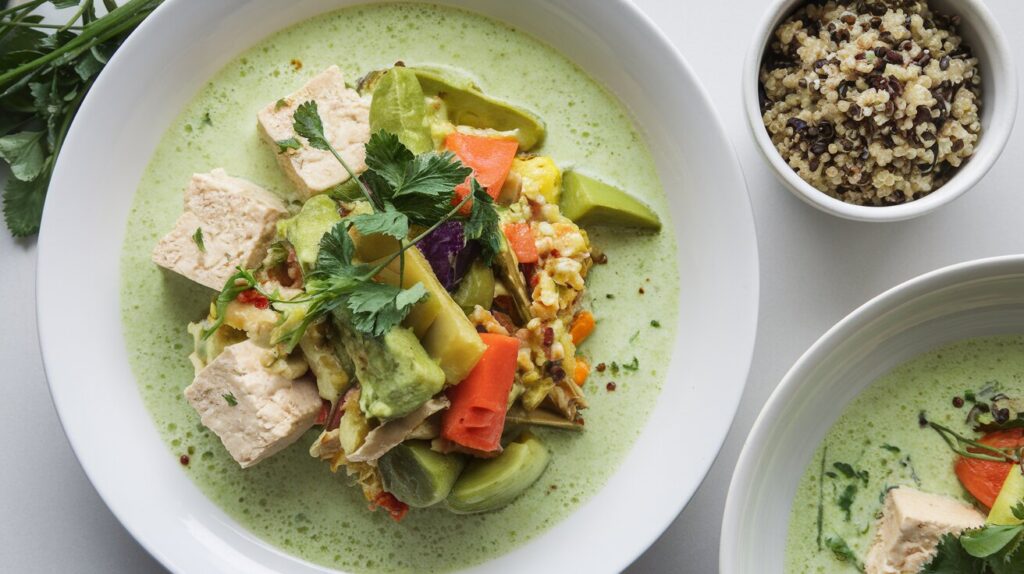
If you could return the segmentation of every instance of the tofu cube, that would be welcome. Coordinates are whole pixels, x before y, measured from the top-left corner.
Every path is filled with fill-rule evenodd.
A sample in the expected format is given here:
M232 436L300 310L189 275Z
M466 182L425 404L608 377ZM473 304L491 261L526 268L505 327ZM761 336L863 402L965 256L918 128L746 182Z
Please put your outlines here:
M370 136L369 113L371 99L361 97L356 91L346 86L340 68L331 66L308 82L305 86L290 95L269 104L256 114L261 134L273 149L282 168L297 187L299 196L303 201L349 180L349 174L330 152L309 147L303 139L297 136L293 128L293 115L298 106L309 100L316 101L326 137L350 167L358 174L365 170L365 145ZM276 142L296 137L305 145L299 150L289 149L281 153Z
M900 487L889 491L886 496L882 517L878 521L874 540L865 562L865 574L897 574L918 572L934 558L939 541L945 534L958 534L967 529L984 526L985 516L970 505L944 496L926 493L907 487Z
M162 238L155 248L152 257L153 262L205 286L220 291L237 266L249 269L259 266L266 254L267 247L276 234L276 222L288 214L285 204L279 197L255 184L246 180L229 176L222 168L205 174L194 174L184 196L184 210L172 231ZM196 238L197 230L201 230L202 248Z
M186 398L199 414L202 423L217 434L232 457L244 468L252 466L290 445L312 426L321 408L321 400L314 382L303 379L292 380L268 370L262 362L269 351L248 340L225 348L220 355L202 370L184 392Z

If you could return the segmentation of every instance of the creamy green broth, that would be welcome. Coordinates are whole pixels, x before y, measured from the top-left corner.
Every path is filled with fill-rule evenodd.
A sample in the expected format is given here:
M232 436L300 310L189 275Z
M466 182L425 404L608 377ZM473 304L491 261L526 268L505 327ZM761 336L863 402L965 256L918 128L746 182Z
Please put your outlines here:
M353 571L446 571L478 563L516 547L566 517L605 483L639 434L658 397L668 363L677 314L678 280L673 231L653 161L624 108L583 72L542 43L507 26L470 13L424 5L387 4L341 10L301 23L261 42L226 66L197 94L168 129L142 178L127 227L122 259L122 314L129 357L142 395L174 459L188 453L191 464L180 468L214 501L253 533L297 556L328 566ZM548 137L540 153L552 155L561 166L575 166L626 188L652 205L666 226L659 235L589 228L593 244L608 254L610 264L594 268L589 280L589 303L598 318L598 330L580 349L592 362L627 363L637 356L640 370L595 373L585 386L590 402L585 433L540 432L554 459L540 481L515 503L493 514L457 517L441 509L414 510L398 525L382 512L369 512L360 490L307 454L315 430L284 452L242 472L214 435L203 427L181 393L193 378L186 324L204 316L213 292L158 268L148 260L152 247L182 211L182 192L191 174L221 167L287 197L292 188L275 163L273 151L257 137L255 113L261 106L291 92L330 64L340 65L350 83L369 70L387 67L399 59L411 64L452 65L469 71L486 91L533 109L547 121ZM609 381L618 383L613 393L605 389Z
M828 548L818 549L817 532L819 492L823 493L823 537L837 536L843 539L861 560L866 556L874 535L874 521L882 506L881 498L888 487L902 485L967 501L971 500L953 473L954 455L935 431L919 426L918 415L923 410L929 420L945 425L968 436L973 436L965 420L970 404L958 409L952 405L952 398L993 386L1011 396L1019 396L1024 389L1024 336L1001 336L962 341L924 354L897 368L874 383L854 400L826 436L801 480L791 511L785 561L786 574L834 574L857 571L854 566L837 561ZM850 483L858 485L848 520L838 501ZM855 472L866 471L868 479L846 477L834 463L850 464ZM819 491L823 459L826 471L836 476L825 475Z

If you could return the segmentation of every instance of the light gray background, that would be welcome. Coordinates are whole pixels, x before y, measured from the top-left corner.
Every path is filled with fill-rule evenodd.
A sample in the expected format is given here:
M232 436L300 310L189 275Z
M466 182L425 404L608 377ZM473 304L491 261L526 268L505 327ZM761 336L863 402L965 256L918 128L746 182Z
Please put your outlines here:
M1017 129L1002 159L976 189L940 212L909 222L882 225L845 222L807 207L782 188L759 156L748 133L741 107L740 70L753 28L763 14L767 0L634 0L669 36L705 84L734 143L746 174L757 223L761 260L761 313L757 347L746 393L723 451L695 498L657 543L632 566L630 573L667 572L706 574L717 572L717 548L722 511L730 476L744 439L762 404L792 363L831 325L874 295L915 275L953 263L986 256L1024 252L1024 196L1021 192L1024 131ZM35 241L17 242L0 230L0 300L4 316L0 334L0 380L3 390L0 411L0 570L14 572L92 572L110 574L160 571L159 565L129 536L103 504L81 470L63 434L48 394L37 346L34 309ZM1019 0L989 0L985 1L1008 32L1017 63L1024 62L1024 43L1018 34L1024 18L1024 4ZM75 297L73 281L68 283L68 296Z

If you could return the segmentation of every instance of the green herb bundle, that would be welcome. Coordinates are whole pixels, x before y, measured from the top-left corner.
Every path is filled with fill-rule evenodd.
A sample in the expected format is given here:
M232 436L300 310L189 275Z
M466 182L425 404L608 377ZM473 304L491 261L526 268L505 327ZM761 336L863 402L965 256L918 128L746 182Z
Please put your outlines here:
M990 524L981 528L967 531L958 538L951 535L944 536L939 545L937 553L933 560L922 570L922 574L1019 574L1024 571L1024 525L996 525ZM1024 501L1012 509L1013 515L1019 520L1024 520Z
M46 192L56 160L74 117L84 97L111 56L124 40L163 0L130 0L119 6L114 0L102 0L107 13L99 17L95 0L33 0L7 8L7 2L0 1L0 156L10 167L11 172L3 194L4 218L10 232L17 237L33 235L38 231ZM58 8L77 8L65 24L46 24L35 11L47 2Z

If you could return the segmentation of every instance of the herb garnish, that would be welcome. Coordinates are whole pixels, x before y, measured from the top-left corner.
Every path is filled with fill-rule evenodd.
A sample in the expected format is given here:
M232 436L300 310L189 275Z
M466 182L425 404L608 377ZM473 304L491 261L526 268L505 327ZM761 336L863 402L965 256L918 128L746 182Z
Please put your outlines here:
M207 337L222 324L227 305L241 292L254 288L285 315L273 334L273 341L294 349L309 325L342 306L346 307L353 329L372 336L381 336L400 323L417 303L427 295L426 288L419 282L407 289L375 282L374 277L395 260L399 258L399 284L403 284L405 252L443 223L456 217L463 217L465 237L480 242L484 258L488 261L501 249L499 221L492 199L474 178L470 178L470 193L454 204L455 187L465 181L473 172L449 152L414 155L393 134L382 131L373 134L365 147L368 170L359 178L325 137L315 101L308 101L298 106L294 115L294 129L311 147L331 152L358 185L363 195L374 209L373 213L350 216L337 224L321 238L316 265L305 281L306 295L287 301L263 291L251 272L241 269L227 281L216 302L217 321L202 335ZM354 261L355 246L349 232L353 227L362 234L383 234L399 240L398 250L374 264ZM427 228L418 235L407 241L412 224ZM471 208L468 216L459 215L467 204Z
M857 557L845 540L838 536L834 535L825 537L825 544L833 554L836 559L842 562L850 563L860 571L864 573L864 565Z
M54 26L42 23L42 17L31 13L48 0L31 0L17 6L0 10L0 157L12 168L4 192L4 218L9 231L16 237L33 235L38 231L45 196L56 160L74 117L97 75L120 44L147 15L160 4L161 0L130 0L119 7L111 0L103 0L108 14L98 17L94 0L50 0L58 8L80 7L64 25Z
M958 538L952 535L946 535L941 539L936 556L922 571L923 574L1012 574L1024 571L1024 525L1012 525L1008 526L987 524L983 527L966 531ZM1011 509L1017 520L1024 520L1024 502Z
M278 153L281 154L285 153L289 150L300 150L302 147L302 145L296 138L293 137L285 139L276 141L275 143L278 148Z
M845 519L848 523L851 519L851 514L852 506L855 500L858 490L856 483L851 483L846 486L837 499L837 503L839 507L843 512L845 516Z
M955 453L963 457L996 462L1009 462L1021 465L1024 453L1024 448L1004 449L993 447L965 437L947 427L927 420L925 424L935 430Z
M638 359L635 355L629 363L625 363L621 365L622 368L629 371L635 371L639 369L639 363Z
M200 252L205 253L206 251L203 234L202 228L198 227L192 236L192 239L195 244Z
M231 393L227 393L222 395L226 402L229 406L234 407L238 404L236 397Z
M661 326L660 322L657 320L651 320L650 323L651 326L655 328L660 328Z

